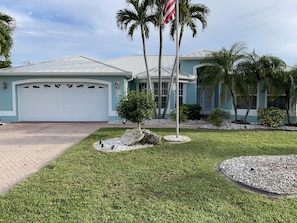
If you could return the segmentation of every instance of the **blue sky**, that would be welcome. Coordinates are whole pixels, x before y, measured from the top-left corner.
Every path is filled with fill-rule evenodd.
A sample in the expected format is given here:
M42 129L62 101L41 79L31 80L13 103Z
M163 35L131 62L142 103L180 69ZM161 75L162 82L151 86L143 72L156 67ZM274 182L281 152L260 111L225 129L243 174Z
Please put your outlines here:
M82 55L101 61L122 56L142 54L142 47L139 32L135 33L133 41L128 38L126 32L119 30L116 25L115 15L117 11L127 7L124 0L103 1L83 0L0 0L0 11L14 17L17 25L14 35L14 46L12 50L12 61L15 66L23 65L28 62L34 63ZM208 27L202 32L200 28L197 38L193 39L190 32L186 32L182 43L181 54L186 54L202 50L210 50L217 51L224 47L228 49L235 42L245 42L249 51L255 50L258 55L273 55L281 58L289 65L297 65L297 31L295 27L297 20L297 0L287 0L281 2L274 0L243 0L239 1L229 0L220 1L210 0L192 0L193 3L202 3L209 7L211 12L208 18ZM147 44L148 54L158 54L158 31L152 26L150 32L150 38ZM167 27L164 34L164 54L175 54L175 43L170 40Z

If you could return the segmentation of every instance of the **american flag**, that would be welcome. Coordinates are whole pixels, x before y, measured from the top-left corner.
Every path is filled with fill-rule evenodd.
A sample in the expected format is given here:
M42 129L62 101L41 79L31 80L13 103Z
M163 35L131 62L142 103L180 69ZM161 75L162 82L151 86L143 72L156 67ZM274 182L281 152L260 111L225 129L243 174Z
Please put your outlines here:
M175 0L166 0L164 10L165 15L164 16L164 23L166 24L174 20L175 18Z

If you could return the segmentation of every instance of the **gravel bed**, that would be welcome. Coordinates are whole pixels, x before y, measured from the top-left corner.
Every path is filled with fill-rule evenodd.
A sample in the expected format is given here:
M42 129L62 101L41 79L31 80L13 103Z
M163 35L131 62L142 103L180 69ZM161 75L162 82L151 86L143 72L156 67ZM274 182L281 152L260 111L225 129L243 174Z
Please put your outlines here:
M111 139L99 141L95 143L93 145L95 149L105 152L119 152L131 150L140 149L148 147L152 147L154 145L146 144L136 144L138 145L128 146L126 145L121 142L120 138L113 138Z
M246 156L238 157L224 161L218 165L218 170L231 180L242 185L247 187L255 191L260 192L266 193L270 195L293 196L297 196L297 155L281 155L276 156Z

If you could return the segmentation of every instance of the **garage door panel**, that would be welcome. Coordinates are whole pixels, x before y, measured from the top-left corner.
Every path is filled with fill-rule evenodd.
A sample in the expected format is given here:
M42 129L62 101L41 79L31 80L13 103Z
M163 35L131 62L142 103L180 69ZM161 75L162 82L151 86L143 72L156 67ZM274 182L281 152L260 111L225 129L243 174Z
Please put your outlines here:
M23 85L19 86L20 121L108 121L108 87L97 84L73 83L42 83L36 84Z

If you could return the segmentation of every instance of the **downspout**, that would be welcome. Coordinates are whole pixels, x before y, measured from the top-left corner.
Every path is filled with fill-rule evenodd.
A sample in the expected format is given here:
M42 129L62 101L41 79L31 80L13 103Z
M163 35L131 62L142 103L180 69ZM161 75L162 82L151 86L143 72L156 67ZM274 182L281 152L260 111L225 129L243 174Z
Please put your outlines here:
M132 73L131 72L132 77L130 79L126 80L126 96L128 92L128 86L129 82L133 81L135 79L135 75Z

